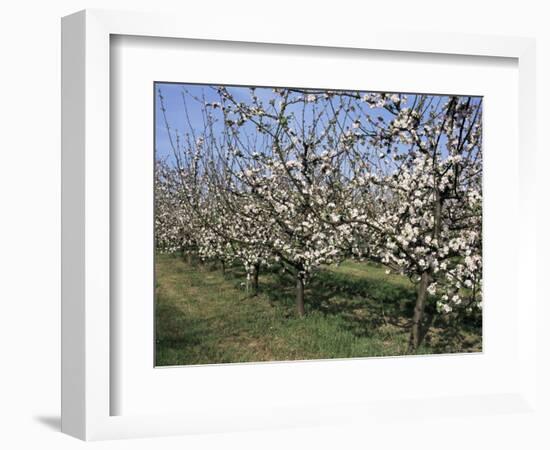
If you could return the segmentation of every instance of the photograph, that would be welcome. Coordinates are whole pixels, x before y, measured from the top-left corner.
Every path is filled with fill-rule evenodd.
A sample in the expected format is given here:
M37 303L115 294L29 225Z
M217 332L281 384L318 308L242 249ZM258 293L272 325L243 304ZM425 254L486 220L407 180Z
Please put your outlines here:
M483 207L482 97L474 95L368 91L306 87L246 86L159 81L154 83L154 280L155 366L175 366L467 353L482 353L482 231Z

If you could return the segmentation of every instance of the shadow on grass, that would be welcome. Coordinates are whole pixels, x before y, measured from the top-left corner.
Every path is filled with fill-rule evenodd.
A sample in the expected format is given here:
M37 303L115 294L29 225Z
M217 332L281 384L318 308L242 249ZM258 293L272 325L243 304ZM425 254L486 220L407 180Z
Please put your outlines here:
M378 279L376 275L368 277L362 277L343 272L341 273L328 270L322 270L313 277L306 290L306 308L310 311L318 311L328 315L337 316L343 319L344 327L358 337L369 337L390 330L408 335L416 299L416 291L413 285L407 286L402 283L393 282L387 279ZM428 299L423 327L426 334L425 348L434 353L473 352L481 350L481 318L466 318L458 322L448 321L444 319L435 319L435 299ZM294 306L294 280L289 273L273 270L263 285L263 292L272 302L285 305L290 308Z
M204 321L197 321L186 317L184 313L178 308L174 306L165 304L157 305L156 318L157 325L156 328L156 336L157 342L161 342L165 346L171 346L176 347L198 345L204 340L205 333L208 333L209 329L208 325Z
M157 352L155 356L156 365L177 365L182 361L199 362L204 355L216 353L216 349L214 344L215 338L212 334L215 329L207 320L203 318L199 320L187 316L181 309L169 304L157 304L156 311L156 344Z
M413 286L409 288L388 282L384 280L366 279L343 273L337 273L326 270L322 270L314 276L306 288L306 308L310 311L319 311L328 315L336 315L342 317L348 330L358 337L368 336L382 326L388 325L403 328L408 326L415 302L415 292ZM294 303L294 279L290 273L272 271L270 275L262 284L262 292L274 303L281 304L291 307Z
M290 331L284 339L294 342L298 328L309 326L307 333L312 334L319 324L313 324L317 317L325 316L333 327L330 333L348 332L357 338L395 345L390 350L386 348L372 350L374 354L406 354L406 346L416 297L415 286L403 278L384 275L384 269L376 266L344 264L338 268L325 268L316 273L306 287L305 298L309 321L295 321L295 279L292 274L276 265L262 269L260 277L260 294L257 299L245 292L246 273L243 267L229 266L223 276L227 285L236 288L241 302L237 309L211 304L217 317L209 314L196 317L171 304L158 302L157 320L162 324L162 330L157 329L157 348L163 349L157 354L157 365L202 363L206 361L227 362L258 360L256 352L250 355L243 353L243 346L262 341L266 330L255 330L270 324L275 324L277 329ZM420 353L447 353L477 351L481 350L481 321L455 323L435 318L435 299L430 299L427 306L426 323L431 327ZM192 271L198 285L202 285L204 276L212 271L221 276L221 265L209 262L195 267ZM256 308L257 302L272 305L275 318L265 310ZM174 273L188 272L186 266L171 267ZM259 320L257 314L267 314L266 318ZM341 357L343 353L333 352Z

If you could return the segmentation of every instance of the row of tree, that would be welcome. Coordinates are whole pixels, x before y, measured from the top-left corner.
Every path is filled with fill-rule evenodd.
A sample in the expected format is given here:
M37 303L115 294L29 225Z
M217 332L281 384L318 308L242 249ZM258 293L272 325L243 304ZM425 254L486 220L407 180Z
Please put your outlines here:
M232 88L216 86L197 96L182 87L182 104L188 119L183 134L171 126L161 90L157 94L170 143L171 156L156 159L156 238L158 250L218 260L223 264L243 264L254 292L258 290L258 275L262 267L280 263L295 276L297 314L305 314L304 288L320 267L350 259L374 261L410 278L416 284L417 296L410 329L410 351L416 351L425 334L425 305L435 301L437 314L461 317L481 309L482 257L482 152L481 99L473 97L393 94L319 90ZM190 101L201 106L200 126L189 117Z

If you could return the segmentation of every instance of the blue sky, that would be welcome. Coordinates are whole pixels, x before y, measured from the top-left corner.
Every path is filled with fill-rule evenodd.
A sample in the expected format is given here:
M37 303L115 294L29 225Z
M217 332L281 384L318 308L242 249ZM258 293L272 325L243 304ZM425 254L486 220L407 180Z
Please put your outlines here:
M159 89L163 96L168 121L173 133L177 129L181 137L189 132L192 126L198 134L203 126L203 109L200 103L191 97L204 98L208 102L220 100L212 85L204 85L180 83L155 83L155 111L156 115L155 132L155 147L157 159L171 158L172 153L158 94ZM226 87L237 101L250 102L250 91L248 87ZM279 98L271 88L256 88L255 95L267 105L268 100L272 98ZM372 113L389 119L391 114L377 107ZM414 99L415 95L411 93L408 97L410 103ZM188 117L185 111L183 95L185 95ZM442 96L442 105L447 100L447 96ZM360 91L364 93L369 91Z
M169 124L173 131L177 129L181 136L190 131L189 123L193 128L194 126L198 132L203 125L203 109L199 102L192 99L192 96L200 98L204 96L205 100L211 102L219 99L218 95L210 85L203 85L179 83L156 83L155 105L156 121L155 125L156 129L155 142L157 159L171 156L171 149L158 95L158 90L160 89L164 98L164 103ZM249 89L245 87L230 87L229 90L237 101L247 101L249 98ZM189 121L187 120L182 93L187 90L186 98ZM259 98L269 95L272 89L261 89L263 95Z

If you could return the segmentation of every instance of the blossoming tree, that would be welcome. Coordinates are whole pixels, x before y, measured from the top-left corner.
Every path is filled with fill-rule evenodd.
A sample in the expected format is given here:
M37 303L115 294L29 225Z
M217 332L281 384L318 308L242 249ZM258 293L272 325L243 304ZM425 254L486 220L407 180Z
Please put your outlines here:
M436 312L440 314L465 313L481 306L482 238L482 201L481 100L468 97L448 97L443 101L441 97L416 95L412 101L403 96L378 94L364 99L372 109L382 108L391 114L385 119L373 121L373 113L357 118L369 125L365 132L369 140L369 152L354 154L356 168L351 185L361 192L358 211L346 220L361 228L370 238L367 256L382 262L392 270L408 276L417 284L417 298L411 325L410 350L416 352L429 325L424 320L428 294L436 300Z
M465 314L481 306L482 240L482 166L481 99L473 97L368 93L345 91L286 89L249 89L246 96L227 87L211 87L209 98L192 96L184 91L182 100L199 102L203 115L198 132L188 120L186 136L181 137L166 123L174 156L173 168L159 162L157 172L157 224L159 245L165 249L196 248L200 257L242 262L257 293L260 267L277 262L288 268L296 278L296 305L299 316L305 313L304 289L308 281L320 267L349 258L365 259L382 263L390 270L407 276L417 285L416 303L410 325L410 352L418 349L434 315L451 317Z

